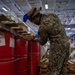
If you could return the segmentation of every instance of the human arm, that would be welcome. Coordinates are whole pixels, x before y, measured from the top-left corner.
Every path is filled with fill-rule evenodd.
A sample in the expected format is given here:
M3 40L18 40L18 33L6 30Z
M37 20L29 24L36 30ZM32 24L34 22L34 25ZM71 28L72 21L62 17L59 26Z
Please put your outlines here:
M48 38L48 34L44 26L40 26L39 31L38 30L39 37L38 42L42 45L43 45L47 42Z

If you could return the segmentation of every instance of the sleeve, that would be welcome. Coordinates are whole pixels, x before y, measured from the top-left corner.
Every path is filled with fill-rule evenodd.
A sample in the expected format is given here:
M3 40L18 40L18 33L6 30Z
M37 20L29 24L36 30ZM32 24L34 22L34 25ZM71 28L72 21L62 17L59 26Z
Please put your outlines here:
M53 21L54 23L53 18L50 18L50 16L47 16L41 23L41 24L38 31L39 37L39 38L38 42L42 45L44 45L48 40L49 38L50 40L49 36L50 38L50 33L52 33L53 25Z
M44 26L40 26L39 31L38 30L39 37L38 42L42 45L43 45L47 42L48 38L48 34Z

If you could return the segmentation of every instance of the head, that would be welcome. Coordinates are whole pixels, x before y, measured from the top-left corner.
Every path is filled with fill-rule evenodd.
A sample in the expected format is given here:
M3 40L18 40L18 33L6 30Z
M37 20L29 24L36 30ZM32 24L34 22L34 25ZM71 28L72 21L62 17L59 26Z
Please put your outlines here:
M39 13L30 19L29 20L33 23L37 25L39 25L41 21L41 15L43 15Z

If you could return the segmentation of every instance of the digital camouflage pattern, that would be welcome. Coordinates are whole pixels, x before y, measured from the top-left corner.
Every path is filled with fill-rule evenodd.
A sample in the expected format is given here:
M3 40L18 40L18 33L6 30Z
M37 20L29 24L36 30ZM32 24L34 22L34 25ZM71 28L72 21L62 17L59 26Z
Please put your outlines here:
M43 45L49 40L50 40L50 50L49 61L50 65L49 63L50 68L49 66L50 75L54 75L54 73L57 73L55 75L67 75L66 66L67 60L68 62L69 54L69 44L66 34L65 30L59 19L57 15L52 13L48 13L50 14L43 14L41 20L41 22L38 32L40 39L39 37L39 42L42 46Z

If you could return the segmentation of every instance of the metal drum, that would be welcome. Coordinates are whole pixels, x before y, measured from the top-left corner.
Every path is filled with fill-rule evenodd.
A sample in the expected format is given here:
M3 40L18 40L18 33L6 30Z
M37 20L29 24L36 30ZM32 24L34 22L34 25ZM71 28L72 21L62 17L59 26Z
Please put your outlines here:
M29 42L28 45L28 75L38 75L38 63L40 60L40 50L39 43L37 42Z
M14 75L14 46L15 44L14 39L14 35L12 33L8 32L0 32L0 75Z
M15 64L15 75L26 75L27 73L27 51L28 45L28 41L23 38L18 38L14 41L16 41L15 44L16 42L15 47L15 61L16 59Z
M13 60L14 58L14 46L15 44L14 39L14 35L12 33L8 32L1 32L0 35L0 62L6 61L9 60Z
M14 62L13 61L9 62L11 61L7 61L5 62L1 62L0 65L0 75L14 75Z

